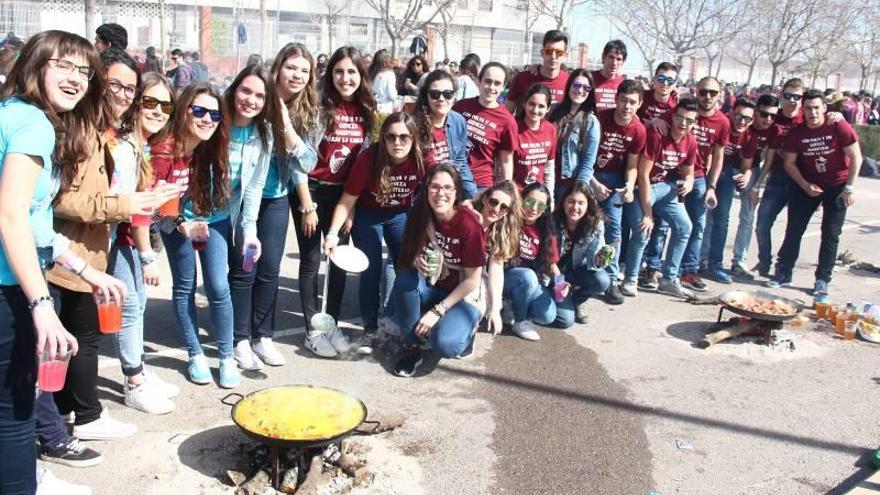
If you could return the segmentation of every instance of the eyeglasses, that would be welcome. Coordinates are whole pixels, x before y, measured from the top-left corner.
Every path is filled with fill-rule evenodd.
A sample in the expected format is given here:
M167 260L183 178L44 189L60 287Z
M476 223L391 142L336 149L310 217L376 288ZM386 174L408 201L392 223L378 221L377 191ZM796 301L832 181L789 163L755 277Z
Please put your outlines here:
M572 83L571 88L575 90L576 91L582 91L586 93L592 92L593 87L586 83L582 83L574 82L576 83Z
M531 209L539 212L543 212L547 207L547 203L533 198L524 198L523 201L523 206L527 209Z
M455 191L455 185L445 184L441 185L431 183L433 184L429 184L428 189L430 192L436 194L441 192L447 194L451 193Z
M717 96L719 94L719 90L701 89L698 90L698 95L702 97L707 97L705 96L713 97Z
M803 95L801 94L786 92L783 93L783 98L789 101L793 102L797 102L802 100Z
M87 80L91 80L93 78L95 71L88 66L78 66L69 60L61 59L48 59L48 61L53 63L53 67L56 72L67 75L71 75L77 72Z
M677 114L672 118L674 118L676 122L680 124L684 124L688 126L692 125L696 123L696 119L692 118L688 118L682 115L678 114Z
M108 87L110 91L114 94L118 94L121 90L126 97L133 98L137 90L137 87L133 85L124 85L119 81L115 79L108 79Z
M567 50L548 48L543 48L542 51L543 55L550 56L554 56L558 58L565 56Z
M143 108L151 110L157 108L155 107L160 106L162 112L168 115L173 115L174 111L174 105L172 102L159 100L153 97L147 96L143 96L141 100L141 104Z
M431 99L436 100L440 100L441 96L447 100L452 100L456 93L452 90L442 90L444 91L436 90L428 90L427 94Z
M754 117L746 115L742 114L735 114L733 117L734 120L738 122L750 122L754 119L752 118Z
M210 110L204 107L196 105L190 105L189 107L192 113L195 118L203 118L206 114L210 114L210 120L213 122L220 122L224 116L220 110Z
M502 201L494 197L489 197L486 202L489 206L493 208L498 208L502 213L506 213L509 209L510 205L502 202Z
M763 118L768 119L775 119L777 115L775 112L767 112L769 111L758 110L758 115Z
M656 77L656 81L661 84L668 85L672 85L676 84L677 80L677 78L670 76L661 75L657 75Z
M384 136L385 141L394 143L398 141L403 144L409 144L412 140L412 135L408 134L401 134L386 133Z

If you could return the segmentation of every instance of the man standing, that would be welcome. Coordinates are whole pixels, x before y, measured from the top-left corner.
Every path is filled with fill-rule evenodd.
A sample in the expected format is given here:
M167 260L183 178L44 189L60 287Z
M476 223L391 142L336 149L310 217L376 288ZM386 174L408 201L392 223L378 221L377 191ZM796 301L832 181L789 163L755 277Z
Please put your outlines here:
M172 67L166 73L166 77L172 80L173 87L178 90L186 87L193 82L193 73L191 67L186 64L183 51L179 49L174 49L171 53L171 61Z
M524 70L518 73L511 83L507 98L507 108L513 114L528 89L534 84L539 83L548 87L553 97L553 103L560 103L565 95L565 87L570 73L562 69L562 64L567 56L568 36L560 30L550 30L545 33L542 44L542 63L538 67L537 74L530 70Z
M200 61L200 57L199 53L195 51L191 53L191 61L190 66L193 70L194 82L208 82L208 71L207 67L204 63Z
M127 43L128 39L127 32L121 25L113 23L109 23L99 26L96 30L96 37L94 43L95 47L100 53L112 47L123 51L127 49Z
M643 150L646 138L646 129L637 116L637 111L642 103L643 89L636 80L625 80L617 88L616 107L597 112L601 133L594 174L590 184L606 216L605 233L605 243L614 247L614 253L611 263L608 267L612 282L606 294L606 300L611 304L620 304L624 301L622 295L636 296L636 278L624 281L623 293L616 282L618 271L622 231L623 205L632 202L636 182L639 157Z
M785 237L781 248L774 278L767 282L769 287L777 287L791 283L793 267L799 255L801 240L812 216L821 203L823 210L818 264L815 274L814 293L817 302L828 302L828 287L837 255L838 244L847 209L854 204L854 185L862 159L856 133L847 122L840 120L830 121L827 117L823 94L817 90L809 90L803 94L804 124L791 129L783 144L783 162L785 169L797 186L792 192Z
M742 158L742 149L750 139L750 127L754 119L755 105L752 100L740 96L735 102L729 120L730 129L728 142L724 148L722 169L716 184L717 207L708 212L704 234L704 240L701 251L701 258L707 260L709 278L724 284L732 284L732 278L723 268L723 257L729 226L729 217L735 190L744 190L750 181L751 169L751 161L746 165Z
M656 68L654 77L651 82L652 91L645 93L644 102L638 111L638 115L642 122L646 124L656 118L662 117L675 111L678 104L678 95L676 91L677 85L678 69L675 64L668 62L662 62Z
M618 86L622 83L624 79L621 74L622 67L627 57L627 49L625 44L620 40L612 40L605 44L602 54L602 61L603 65L602 69L591 72L595 86L594 91L597 112L609 108L614 108Z

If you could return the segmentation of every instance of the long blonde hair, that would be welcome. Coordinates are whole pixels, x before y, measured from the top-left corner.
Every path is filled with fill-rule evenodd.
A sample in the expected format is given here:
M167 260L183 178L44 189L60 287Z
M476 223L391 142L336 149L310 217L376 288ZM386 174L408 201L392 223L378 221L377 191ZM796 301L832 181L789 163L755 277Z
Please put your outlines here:
M475 209L478 213L482 212L485 200L491 196L493 192L498 191L508 195L512 199L507 213L499 220L490 225L487 231L487 249L490 257L496 261L507 262L519 254L519 236L522 224L519 192L517 187L513 181L507 180L495 184L485 190L473 201Z
M169 116L164 128L148 138L142 137L140 125L138 121L143 99L143 94L148 90L156 86L162 86L169 92L171 104L175 104L175 92L169 80L164 76L154 71L143 74L137 98L123 117L123 123L120 130L120 134L128 134L135 145L138 164L138 190L144 190L153 183L153 173L151 164L145 150L145 145L152 145L159 142L168 134L173 120L173 114Z

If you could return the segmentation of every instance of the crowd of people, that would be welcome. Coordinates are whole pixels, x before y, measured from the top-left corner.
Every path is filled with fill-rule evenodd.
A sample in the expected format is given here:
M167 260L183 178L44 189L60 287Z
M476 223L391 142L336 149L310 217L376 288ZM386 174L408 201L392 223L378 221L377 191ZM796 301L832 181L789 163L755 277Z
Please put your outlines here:
M568 35L555 29L544 35L540 62L512 76L505 65L470 54L457 64L444 61L431 70L424 56L413 57L398 75L396 61L384 49L368 57L349 45L317 58L303 44L289 43L269 63L255 58L219 91L196 54L172 51L172 67L166 72L151 53L140 63L126 52L125 31L101 26L94 44L66 31L46 31L18 44L0 92L0 464L1 493L35 493L61 482L36 466L35 441L42 460L83 468L101 463L101 455L81 440L113 440L134 436L137 426L114 419L97 398L99 303L121 304L122 329L113 337L122 375L125 405L151 415L171 413L180 389L144 367L145 285L159 285L158 255L164 251L171 270L173 313L188 355L187 375L193 384L236 388L242 381L241 371L286 364L274 342L280 266L292 217L300 258L297 282L306 331L304 347L320 358L332 358L347 352L371 353L380 331L403 340L393 373L407 378L417 373L426 351L447 359L468 357L478 328L496 335L506 328L527 341L541 340L535 324L562 329L589 321L589 298L620 305L644 289L684 298L707 288L702 276L723 284L763 276L773 288L790 283L804 232L816 208L823 207L821 248L815 278L816 300L827 300L842 222L854 201L861 151L849 118L866 118L858 112L829 111L829 97L795 78L759 94L746 91L727 102L720 81L708 76L687 88L674 64L661 62L648 85L622 75L628 47L616 39L603 49L601 70L567 69ZM353 343L336 325L319 325L323 311L338 322L347 272L327 262L323 309L318 311L321 262L351 240L369 259L357 290L364 331ZM36 394L37 353L72 354L62 391ZM195 300L198 256L207 297L211 336L219 348L216 378L201 345ZM731 265L725 269L724 253L732 201L738 195L741 205ZM774 265L769 231L788 205L786 234ZM754 225L759 265L745 266Z

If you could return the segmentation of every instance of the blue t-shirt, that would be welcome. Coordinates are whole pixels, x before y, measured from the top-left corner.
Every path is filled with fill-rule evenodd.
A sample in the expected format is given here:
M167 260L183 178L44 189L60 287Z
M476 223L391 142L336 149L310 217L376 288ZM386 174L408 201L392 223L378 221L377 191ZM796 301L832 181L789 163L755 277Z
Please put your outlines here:
M235 191L241 187L241 180L244 144L249 140L255 126L252 125L247 127L232 127L229 146L228 177L229 175L231 196L235 196ZM228 204L223 209L215 212L208 216L205 221L210 224L222 221L229 218L229 205ZM192 210L192 204L188 202L184 208L184 214L187 219L197 218Z
M15 153L27 155L41 159L43 168L37 179L29 209L29 216L35 244L39 248L52 246L54 239L52 201L60 185L59 177L53 173L52 156L55 145L55 130L41 109L18 98L10 98L0 102L0 177L2 175L7 155ZM7 261L5 252L0 243L0 285L17 285L18 283ZM40 259L41 263L45 264L52 260Z
M278 158L275 154L271 157L265 184L263 191L262 197L268 199L273 199L283 197L288 194L288 183L290 181L281 182L278 168Z

